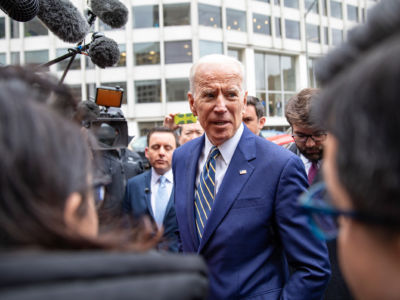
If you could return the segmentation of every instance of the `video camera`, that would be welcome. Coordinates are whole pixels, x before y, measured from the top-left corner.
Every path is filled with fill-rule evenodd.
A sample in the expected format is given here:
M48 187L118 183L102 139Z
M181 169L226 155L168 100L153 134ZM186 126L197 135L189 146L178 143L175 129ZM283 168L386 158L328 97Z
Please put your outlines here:
M96 89L95 103L100 107L100 115L94 120L90 121L89 127L91 131L96 137L98 141L98 148L93 150L108 150L126 148L129 143L127 122L122 112L119 108L121 106L124 90L118 86L114 87L105 87L101 86Z

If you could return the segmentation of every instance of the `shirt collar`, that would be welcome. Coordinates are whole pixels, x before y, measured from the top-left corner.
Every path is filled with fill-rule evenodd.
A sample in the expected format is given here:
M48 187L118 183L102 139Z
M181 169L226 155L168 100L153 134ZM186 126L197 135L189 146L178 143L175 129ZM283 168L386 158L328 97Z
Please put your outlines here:
M161 175L160 175L155 171L153 167L151 169L151 180L152 184L157 184ZM173 175L172 168L169 170L164 174L162 174L166 177L167 181L168 182L173 183Z
M300 154L300 157L304 165L309 168L312 164L312 161L307 158L302 154ZM317 163L318 169L321 167L322 161L323 160L319 160Z
M234 153L242 135L244 128L242 122L234 135L229 139L219 146L218 146L221 156L223 160L226 165L229 165ZM213 145L210 141L207 136L207 134L205 134L205 154L207 157Z

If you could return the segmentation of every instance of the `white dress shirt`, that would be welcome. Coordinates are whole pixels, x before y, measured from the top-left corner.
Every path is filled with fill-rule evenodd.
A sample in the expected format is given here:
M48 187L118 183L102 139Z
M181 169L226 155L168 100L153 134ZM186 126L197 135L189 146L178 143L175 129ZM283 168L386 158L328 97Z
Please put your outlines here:
M231 160L238 144L242 135L244 128L241 122L240 126L236 132L233 137L226 141L218 147L220 154L216 159L215 190L215 194L217 194ZM213 145L205 133L205 142L202 153L199 158L198 165L196 180L196 190L199 183L201 173L206 162L211 149Z
M155 208L155 203L158 190L160 184L159 179L161 175L158 174L154 169L155 168L151 168L151 205L153 212L154 215L156 215ZM166 183L165 181L167 191L170 198L173 187L173 174L172 169L168 170L164 175L166 178Z

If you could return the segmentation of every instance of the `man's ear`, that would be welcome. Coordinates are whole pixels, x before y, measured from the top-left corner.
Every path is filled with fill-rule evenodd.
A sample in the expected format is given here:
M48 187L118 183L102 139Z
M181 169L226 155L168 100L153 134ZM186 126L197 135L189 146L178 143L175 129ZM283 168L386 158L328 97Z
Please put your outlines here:
M145 147L145 156L148 160L149 158L148 154L149 148L148 147Z
M244 96L243 103L242 114L244 114L246 110L247 104L247 99L248 91L245 91Z
M191 92L188 92L188 97L190 108L194 116L198 116L193 95Z
M67 199L65 204L64 211L64 221L67 227L68 228L74 231L76 230L80 223L79 221L80 219L77 213L77 211L81 204L83 200L82 195L77 192L73 192L75 193L70 194Z
M259 129L262 129L263 128L266 121L266 117L264 116L260 118L259 121L259 127L258 125Z

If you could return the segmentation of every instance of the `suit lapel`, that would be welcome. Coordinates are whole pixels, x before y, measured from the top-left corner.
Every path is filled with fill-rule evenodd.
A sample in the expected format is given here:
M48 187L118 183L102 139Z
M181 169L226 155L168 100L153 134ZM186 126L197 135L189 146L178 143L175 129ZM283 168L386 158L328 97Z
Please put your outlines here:
M230 209L248 180L251 176L254 170L254 166L248 162L252 160L256 157L255 140L256 137L245 127L241 138L226 172L218 192L209 218L206 224L201 242L197 252L202 250L216 229Z
M146 205L149 213L152 217L154 220L154 215L153 210L151 204L151 170L147 172L145 178L145 183L144 181L145 187L144 192Z
M166 208L164 217L163 222L163 223L165 226L166 218L168 215L173 206L174 198L174 189L172 189L169 201Z
M194 211L194 198L195 186L197 171L198 161L202 151L204 144L205 140L204 135L202 137L193 142L197 144L195 144L192 149L188 154L186 158L186 162L187 170L186 168L187 187L186 202L185 200L186 209L186 213L189 230L194 247L193 249L198 249L199 245L199 241L196 230L195 226Z

